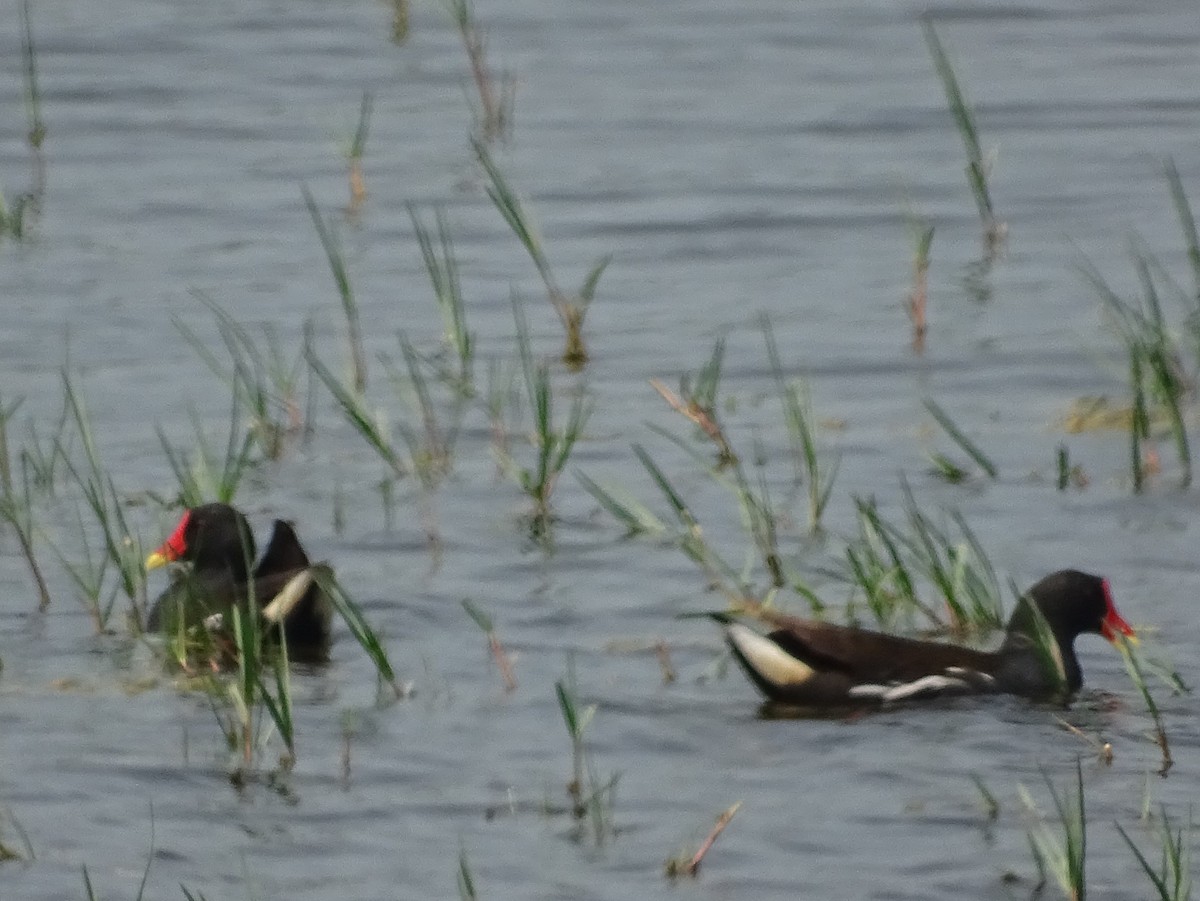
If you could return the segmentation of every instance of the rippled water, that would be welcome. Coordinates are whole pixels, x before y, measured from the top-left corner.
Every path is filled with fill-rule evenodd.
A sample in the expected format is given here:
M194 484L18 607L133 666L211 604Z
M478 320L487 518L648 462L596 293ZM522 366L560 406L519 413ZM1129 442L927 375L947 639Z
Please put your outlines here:
M1101 641L1080 641L1088 687L1068 718L1114 744L1110 768L1045 709L1006 699L891 710L852 721L760 720L755 692L737 673L713 679L721 643L710 624L675 616L720 604L694 566L664 542L625 539L569 474L560 482L552 546L529 543L519 491L495 472L485 414L467 414L451 479L423 507L414 484L401 482L391 528L376 488L382 467L321 393L312 441L253 473L237 497L262 533L276 514L292 517L381 629L413 698L378 709L370 665L344 633L325 672L297 675L299 759L285 786L232 788L208 700L176 690L144 648L94 636L63 565L40 543L54 605L41 617L15 540L0 532L0 801L27 833L37 859L0 864L0 898L82 899L85 863L101 897L132 897L153 844L148 897L179 897L178 884L218 898L451 897L461 848L483 899L673 897L661 864L699 842L720 810L745 802L688 892L699 898L1007 898L1033 885L1018 783L1051 807L1038 767L1064 788L1084 755L1092 897L1146 895L1146 884L1111 821L1134 831L1146 796L1185 818L1198 759L1194 700L1161 695L1177 767L1161 782L1147 716L1118 659ZM496 156L534 208L561 283L577 286L596 257L614 255L586 324L594 362L559 388L585 391L595 405L577 467L659 503L629 444L645 444L695 505L710 541L739 563L746 543L734 500L644 424L657 421L687 436L646 381L696 371L724 335L726 419L741 448L761 438L780 497L791 468L757 315L770 314L789 373L809 379L825 452L842 460L827 525L835 536L853 529L852 495L872 495L898 516L902 472L926 505L961 508L1001 570L1023 585L1065 564L1107 573L1123 609L1194 682L1195 493L1177 491L1171 466L1143 497L1131 496L1123 431L1065 436L1058 421L1081 395L1125 396L1125 363L1076 264L1087 254L1122 291L1137 285L1126 251L1135 230L1185 285L1190 278L1160 162L1172 155L1193 198L1199 196L1200 23L1191 4L945 4L933 10L995 156L993 190L1010 235L1004 257L986 270L960 144L911 7L887 3L488 3L477 4L492 64L517 77L515 133ZM192 440L192 413L223 443L229 396L181 334L180 323L217 342L201 291L256 333L268 324L289 356L299 352L304 319L315 315L318 354L339 368L346 352L336 292L299 190L304 183L331 215L348 199L340 144L352 134L363 90L375 96L365 164L369 199L359 219L339 224L369 343L372 402L394 422L413 416L390 389L378 353L398 359L397 331L429 349L442 329L404 205L447 206L482 360L514 358L511 289L524 294L538 353L555 355L560 337L531 264L482 191L470 150L467 64L457 37L437 4L415 8L408 42L393 44L384 3L32 3L47 133L47 195L31 241L0 243L0 399L25 398L9 442L52 433L68 362L85 393L106 467L131 499L176 490L154 424L182 445ZM562 812L571 754L554 695L572 654L581 698L598 706L586 738L598 775L621 772L611 840L598 847ZM28 179L17 17L9 13L0 35L0 187L10 199ZM999 481L951 488L928 476L927 451L945 446L921 404L935 397L999 465ZM928 352L913 356L903 302L910 283L910 212L935 223ZM487 611L515 659L519 690L506 695L462 598ZM781 539L793 567L807 577L840 551L806 538L800 502ZM79 554L71 491L38 506L48 538ZM1054 491L1054 449L1064 440L1092 479L1085 491ZM143 505L129 511L147 543L161 537L174 515ZM665 686L652 645L664 640L680 678ZM972 774L1000 799L1000 817L988 823ZM443 539L439 557L425 539L432 521ZM343 729L354 732L344 774ZM6 820L0 842L20 846Z

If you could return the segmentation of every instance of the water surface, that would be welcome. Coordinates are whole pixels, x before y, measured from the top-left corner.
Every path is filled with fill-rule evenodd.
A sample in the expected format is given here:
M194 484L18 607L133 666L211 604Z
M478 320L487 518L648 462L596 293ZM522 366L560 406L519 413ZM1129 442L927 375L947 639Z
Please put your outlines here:
M413 698L377 709L371 667L344 632L327 671L297 675L299 760L281 791L258 781L235 791L207 699L175 689L146 648L94 634L64 568L43 540L39 550L55 602L42 617L14 539L0 532L0 799L29 835L37 860L4 864L2 898L81 898L85 863L101 897L133 896L153 843L148 897L177 897L179 883L215 898L452 897L460 849L466 850L481 898L615 899L677 895L660 874L666 857L697 845L721 809L745 802L689 892L699 898L1006 898L1033 886L1018 783L1051 808L1039 768L1064 788L1082 754L1089 816L1089 879L1093 897L1127 897L1145 889L1112 820L1134 831L1146 796L1180 806L1197 788L1194 701L1162 697L1177 767L1161 782L1143 708L1116 655L1095 638L1080 641L1088 688L1067 714L1005 699L890 710L852 721L760 720L755 692L736 672L714 679L721 651L716 629L675 615L720 605L698 570L666 542L627 540L568 473L555 496L560 519L547 549L528 541L521 493L497 474L482 410L467 413L452 476L432 497L442 555L431 552L413 479L399 485L391 528L377 490L382 466L321 392L311 442L254 471L237 496L261 534L275 515L293 517L380 628ZM1190 4L944 4L933 9L994 157L994 200L1011 234L1002 258L986 268L961 148L910 5L758 2L570 5L504 0L477 5L492 63L517 77L515 133L495 154L535 210L560 282L574 288L599 256L614 255L586 324L593 361L581 377L555 372L561 391L585 390L595 409L575 462L594 479L622 484L668 515L629 448L644 443L693 503L711 543L740 564L747 542L733 498L644 424L660 422L691 438L647 383L695 371L725 337L724 416L740 448L761 439L772 485L782 499L792 470L757 316L770 315L789 374L809 380L826 455L842 459L824 544L807 538L801 501L781 533L790 566L839 601L846 591L814 574L838 555L859 494L899 516L903 472L924 504L961 509L1002 572L1023 585L1067 564L1108 574L1123 610L1195 684L1191 605L1197 589L1194 494L1176 490L1172 460L1144 496L1131 495L1124 433L1063 434L1059 421L1081 395L1125 396L1125 364L1092 291L1072 268L1087 254L1120 291L1137 288L1126 246L1135 231L1184 285L1189 276L1160 161L1170 154L1195 197L1200 27ZM531 264L484 194L471 156L466 57L442 10L418 5L406 44L392 44L386 5L33 2L47 134L47 195L31 241L0 244L0 396L25 399L10 442L53 431L67 362L85 393L105 464L129 498L177 490L154 424L181 445L193 441L192 414L223 444L230 396L179 331L181 322L217 345L199 290L294 356L311 315L320 356L341 373L347 357L337 295L299 191L304 183L339 224L367 336L372 402L393 421L417 421L388 383L379 353L398 359L397 332L432 350L442 330L404 204L447 207L481 361L514 359L511 291L524 295L538 355L555 356L560 336ZM553 692L572 658L582 700L598 707L587 741L598 774L621 773L612 835L599 847L562 813L571 754ZM0 36L0 187L12 198L28 179L17 20L7 17ZM923 409L935 397L999 465L997 482L946 487L928 475L927 451L951 450ZM905 316L914 212L935 224L928 351L914 357ZM376 100L365 162L369 199L357 221L340 217L348 196L339 144L351 135L364 89ZM515 658L519 689L506 695L463 597L486 609ZM38 507L48 538L80 554L73 495L67 487ZM1064 440L1092 479L1086 491L1054 491L1054 449ZM174 516L147 505L129 510L147 543L164 535ZM1114 744L1111 767L1057 723L1059 715ZM970 775L980 776L1002 805L988 823ZM666 686L651 646L665 640L679 679ZM343 774L343 726L353 725L349 777Z

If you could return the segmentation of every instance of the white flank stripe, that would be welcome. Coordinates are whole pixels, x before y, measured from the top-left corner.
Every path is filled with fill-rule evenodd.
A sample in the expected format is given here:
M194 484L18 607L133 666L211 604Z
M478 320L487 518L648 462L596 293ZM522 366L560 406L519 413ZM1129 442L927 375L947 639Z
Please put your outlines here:
M854 686L848 692L851 697L864 698L875 698L887 703L902 700L926 693L933 694L948 690L969 690L983 682L990 683L995 682L990 676L956 667L947 668L946 674L936 674L925 676L908 683L892 683L887 685L873 684L862 684Z
M995 685L996 681L994 677L989 674L967 668L959 667L948 667L945 672L949 675L966 678L971 684L991 687Z
M270 602L262 610L263 619L271 623L281 623L292 611L304 596L313 581L311 569L304 569L291 578Z
M930 675L912 682L898 685L889 690L882 698L886 701L893 701L905 699L926 692L934 693L952 688L957 689L966 689L970 687L969 683L963 679L942 675Z
M745 626L736 623L726 626L728 638L756 672L765 680L777 686L799 685L809 680L815 671L806 664L789 654L773 641Z
M891 687L877 684L860 684L851 687L848 691L849 697L864 698L876 698L883 699Z

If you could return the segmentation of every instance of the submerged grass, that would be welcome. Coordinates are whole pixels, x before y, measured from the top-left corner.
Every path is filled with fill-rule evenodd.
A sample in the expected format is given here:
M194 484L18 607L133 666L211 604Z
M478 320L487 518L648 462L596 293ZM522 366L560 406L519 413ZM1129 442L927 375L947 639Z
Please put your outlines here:
M662 535L668 529L652 510L631 494L617 486L599 484L582 472L575 470L575 476L581 484L606 512L623 525L630 536L645 533L655 535Z
M230 749L240 754L241 764L236 772L239 778L244 778L252 767L258 751L269 737L262 726L268 721L274 724L287 748L287 755L280 761L284 769L290 768L295 756L295 739L291 713L290 684L288 677L286 639L281 635L279 646L274 652L280 662L275 664L277 695L272 695L263 676L265 650L259 615L247 615L236 605L231 612L231 633L237 658L236 668L231 677L212 675L214 682L219 681L227 707L224 714L218 712L217 718ZM251 598L248 609L257 610L255 599Z
M69 560L57 546L54 551L73 582L81 600L91 619L96 633L101 634L109 631L109 624L119 592L119 584L110 584L107 577L111 560L108 554L95 555L87 538L87 527L83 519L82 511L76 504L76 513L80 538L81 559Z
M0 191L0 238L7 237L17 241L23 240L27 236L30 215L36 208L34 197L30 194L20 194L10 202L5 200L4 194Z
M155 853L155 825L153 807L151 803L150 810L150 827L149 848L145 865L137 891L133 897L133 901L141 901L145 897L148 880ZM82 876L85 890L88 901L98 901L98 897L92 884L87 864L82 864Z
M465 847L461 847L459 853L458 866L456 872L456 880L460 901L476 901L478 896Z
M1065 703L1070 698L1070 688L1065 662L1056 637L1040 607L1027 595L1020 592L1015 583L1010 582L1010 589L1016 598L1017 609L1021 609L1028 614L1033 627L1032 642L1032 649L1041 669L1045 684L1054 688L1044 700L1051 702Z
M634 444L633 451L672 510L679 528L673 539L687 557L700 566L713 586L717 586L731 601L737 602L756 596L748 582L748 574L737 570L724 559L706 540L699 522L680 493L641 445Z
M26 137L34 156L35 173L33 195L40 198L45 187L45 168L41 154L47 130L42 113L41 96L38 77L37 54L31 12L32 0L20 0L19 11L21 26L21 43L24 96L28 128Z
M36 853L25 829L11 810L0 804L0 863L7 861L36 861ZM15 834L20 844L19 848L5 838L4 833L6 827L11 829Z

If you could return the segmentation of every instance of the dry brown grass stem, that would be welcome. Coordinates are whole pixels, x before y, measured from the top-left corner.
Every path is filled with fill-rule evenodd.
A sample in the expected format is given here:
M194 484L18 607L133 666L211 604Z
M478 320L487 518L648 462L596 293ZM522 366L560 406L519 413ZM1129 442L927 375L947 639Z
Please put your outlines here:
M367 193L361 160L357 159L352 159L349 164L349 172L350 200L347 212L349 216L354 217L359 213L367 197Z
M715 443L718 449L719 459L722 464L735 462L737 458L720 425L713 410L703 407L693 399L685 401L678 396L659 379L653 378L650 383L671 407L697 425L709 439Z
M1099 759L1107 765L1111 765L1114 758L1112 745L1096 736L1090 735L1061 717L1055 716L1056 720L1061 728L1078 737L1094 748Z
M692 857L686 861L673 859L668 862L666 869L668 876L672 878L683 875L690 876L695 876L703 860L719 836L729 824L744 802L738 801L718 816L713 828Z
M917 259L914 265L914 283L912 291L908 298L908 311L912 326L912 346L915 353L922 354L924 350L927 327L926 310L927 306L928 260Z
M495 633L489 633L488 637L490 650L499 670L507 692L515 691L518 683L509 657Z

